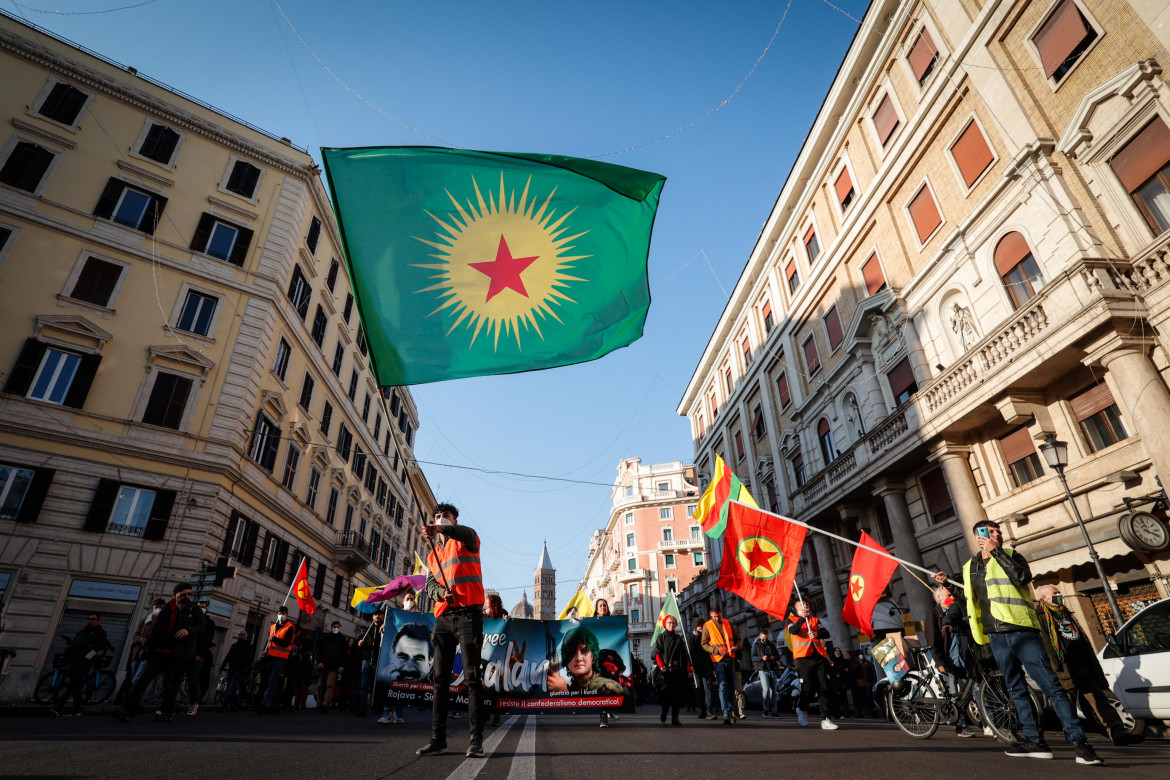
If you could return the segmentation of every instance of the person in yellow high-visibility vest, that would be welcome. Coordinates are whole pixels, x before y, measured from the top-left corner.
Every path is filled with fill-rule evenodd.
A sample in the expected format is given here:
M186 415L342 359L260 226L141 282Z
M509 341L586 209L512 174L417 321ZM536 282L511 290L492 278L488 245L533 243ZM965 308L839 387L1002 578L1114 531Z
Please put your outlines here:
M1032 575L1026 559L1013 549L1004 547L999 523L985 520L976 524L972 530L980 551L963 566L963 575L967 613L973 639L980 645L989 644L1015 704L1024 741L1006 750L1008 756L1051 759L1053 754L1044 740L1026 688L1023 670L1039 685L1062 723L1066 739L1074 746L1077 764L1102 765L1088 742L1071 705L1049 663L1040 634L1040 626L1028 588ZM946 575L940 571L932 576L940 584L946 581Z

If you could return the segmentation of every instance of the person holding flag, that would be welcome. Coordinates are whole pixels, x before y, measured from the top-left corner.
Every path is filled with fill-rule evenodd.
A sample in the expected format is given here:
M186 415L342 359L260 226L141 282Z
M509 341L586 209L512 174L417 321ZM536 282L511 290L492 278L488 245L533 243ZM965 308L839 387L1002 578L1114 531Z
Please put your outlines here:
M268 641L264 654L266 684L258 711L263 714L275 714L278 710L278 699L285 665L290 655L291 649L296 637L296 627L288 618L288 606L281 604L275 622L271 624Z
M734 690L735 682L735 658L738 646L736 637L730 622L723 618L721 606L713 601L709 607L709 620L703 626L701 641L702 649L710 655L714 669L720 702L724 715L724 725L732 725L735 708Z
M830 671L828 656L823 640L830 638L828 630L822 627L818 618L811 615L807 602L800 600L795 603L796 616L788 616L786 628L793 640L793 654L797 670L801 679L801 694L796 713L800 726L808 726L807 711L813 695L818 694L818 704L821 716L821 729L834 730L839 727L830 719L830 703L834 690L829 681Z

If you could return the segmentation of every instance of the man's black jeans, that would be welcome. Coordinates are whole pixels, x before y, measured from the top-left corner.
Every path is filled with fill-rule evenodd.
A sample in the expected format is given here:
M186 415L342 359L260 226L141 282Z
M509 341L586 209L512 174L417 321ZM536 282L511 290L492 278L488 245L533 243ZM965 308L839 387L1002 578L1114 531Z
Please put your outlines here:
M480 679L480 661L483 636L483 618L481 605L449 609L435 619L432 641L434 648L433 680L435 684L432 725L432 739L445 743L448 712L449 689L457 646L462 653L463 676L468 698L468 711L471 735L481 738L483 729L483 691Z

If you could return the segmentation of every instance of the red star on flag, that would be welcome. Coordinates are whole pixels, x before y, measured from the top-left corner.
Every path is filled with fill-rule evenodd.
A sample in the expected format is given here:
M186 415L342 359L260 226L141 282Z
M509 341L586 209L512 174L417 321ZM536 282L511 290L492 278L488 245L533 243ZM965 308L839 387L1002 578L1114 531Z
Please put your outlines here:
M520 276L539 256L517 258L512 257L510 250L503 235L501 235L495 260L468 264L490 278L489 288L485 302L489 301L496 295L506 289L511 289L528 298L528 294Z
M750 574L758 568L762 568L766 569L768 573L774 573L774 569L771 563L777 553L774 551L769 552L764 550L758 539L753 542L750 550L745 550L745 556L748 562L748 573Z

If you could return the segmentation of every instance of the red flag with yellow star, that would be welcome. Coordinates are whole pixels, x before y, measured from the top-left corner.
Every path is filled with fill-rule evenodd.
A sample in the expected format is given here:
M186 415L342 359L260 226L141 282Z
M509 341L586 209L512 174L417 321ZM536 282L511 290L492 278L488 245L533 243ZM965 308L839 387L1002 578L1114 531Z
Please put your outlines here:
M849 590L842 613L842 619L848 624L856 627L868 635L873 636L872 615L876 604L892 577L898 565L897 561L890 558L888 552L863 530L860 539L860 545L856 548L850 572Z
M794 580L807 530L804 526L738 502L728 502L727 524L724 534L724 554L717 586L741 597L760 610L782 619L786 616Z

